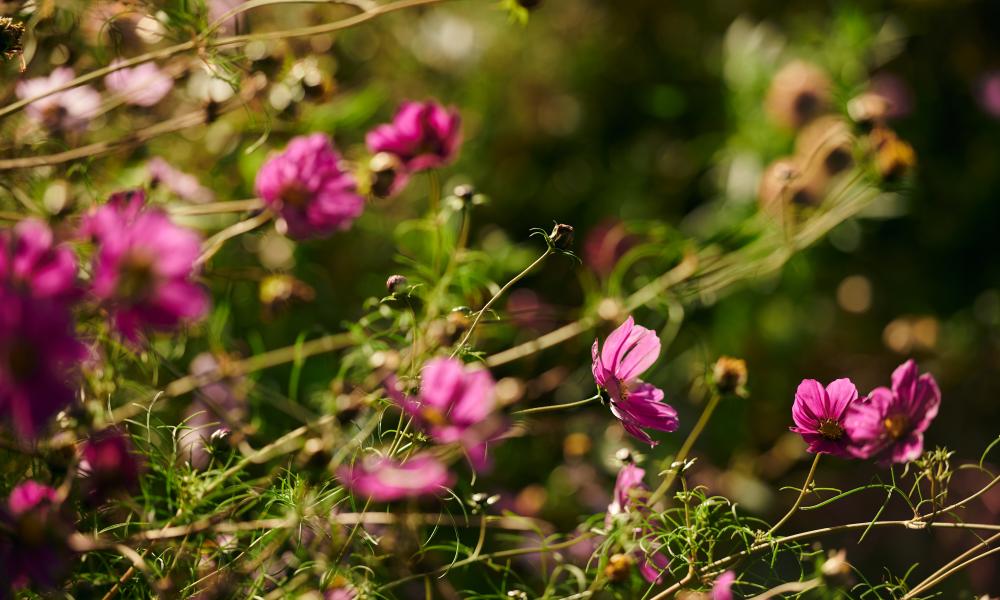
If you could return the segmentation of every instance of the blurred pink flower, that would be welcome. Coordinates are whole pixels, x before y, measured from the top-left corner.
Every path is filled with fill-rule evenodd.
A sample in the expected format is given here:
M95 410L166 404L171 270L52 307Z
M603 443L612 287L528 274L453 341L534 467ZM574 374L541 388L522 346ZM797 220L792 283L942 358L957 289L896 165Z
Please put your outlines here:
M49 95L29 104L25 109L27 116L52 130L63 131L81 131L87 128L91 118L98 112L101 102L100 94L90 86L82 85ZM48 92L68 83L76 77L74 71L67 67L58 67L48 76L19 81L16 87L16 94L19 99L28 99Z
M300 239L326 236L337 230L346 230L363 211L365 202L356 192L356 182L351 174L340 168L340 156L326 134L317 133L293 138L284 151L269 158L260 169L256 178L256 189L269 208L277 213L286 222L289 236Z
M0 586L0 596L8 585L15 588L30 587L34 590L53 587L65 572L70 556L68 537L71 532L71 525L61 510L61 502L56 489L28 479L15 487L9 495L4 516L5 535L0 536L0 571L4 576L4 581Z
M85 217L81 226L81 233L93 239L97 246L94 259L92 293L105 304L112 316L115 327L128 341L137 342L142 329L175 330L185 322L201 318L209 310L209 299L204 289L193 280L197 272L196 262L201 252L199 236L191 230L177 226L160 210L146 206L144 192L138 190L114 194L106 204L95 208Z
M229 12L242 4L247 0L207 0L209 25L216 22ZM241 13L234 16L226 18L219 27L220 32L226 34L231 34L236 32L245 19L246 13Z
M402 163L402 168L393 184L391 193L395 193L404 188L408 174L430 169L443 167L453 161L461 143L461 119L456 109L444 107L434 101L420 102L406 101L400 106L391 123L380 125L369 132L366 137L367 146L373 154L386 153L396 156Z
M357 591L351 587L340 586L335 588L328 589L324 594L324 600L355 600L358 596Z
M96 502L101 502L120 491L132 491L138 483L140 472L140 462L127 435L116 429L110 428L92 435L84 442L80 455L79 473L83 480L83 485L90 499Z
M915 361L909 360L897 367L892 376L892 390L881 386L873 391L868 399L854 403L847 420L847 427L852 433L852 438L859 448L858 455L866 457L876 457L881 464L904 463L918 458L923 452L923 434L937 415L941 398L940 390L933 376L928 373L920 374Z
M614 516L628 512L634 507L637 496L648 491L643 480L646 471L630 463L623 466L617 475L612 503L607 508L606 524L609 524Z
M121 68L107 75L104 80L106 88L112 93L120 96L128 104L144 107L151 107L155 105L168 95L174 85L173 77L163 71L154 62L146 62L130 68ZM110 66L115 67L124 61L116 60Z
M711 600L733 600L733 595L731 589L737 575L732 570L728 570L718 576L712 587Z
M906 117L913 111L913 94L907 82L899 76L892 73L885 72L874 75L871 79L869 85L872 92L885 99L888 104L885 117L891 119Z
M817 380L807 379L802 381L798 387L792 410L795 426L789 429L801 435L811 453L828 454L844 458L854 458L859 456L858 450L854 443L855 432L847 421L848 413L857 402L858 392L855 386L849 379L844 378L833 381L825 389Z
M605 278L609 276L619 260L623 256L637 243L637 239L628 232L623 222L613 219L602 222L590 230L584 241L583 253L585 264L599 276Z
M490 440L495 438L503 427L502 421L495 413L494 381L488 370L480 368L468 368L461 361L451 358L438 358L430 360L422 369L420 394L414 399L401 393L394 376L386 380L386 390L396 403L407 413L413 417L417 425L429 433L435 441L442 444L457 443L464 448L474 468L483 469L488 466L487 445Z
M668 572L670 561L669 557L655 548L639 558L639 569L640 573L647 582L659 584L663 583L663 575Z
M981 77L978 86L977 94L979 103L983 109L992 117L1000 119L1000 70L987 73Z
M418 454L403 462L387 457L367 457L351 467L341 467L337 472L338 479L354 493L362 497L368 497L378 502L388 502L410 497L415 497L437 493L443 488L452 484L453 478L442 463L429 454Z
M146 168L153 185L162 185L168 190L180 198L193 203L206 203L214 201L214 195L211 190L201 185L196 177L177 169L160 157L153 157L146 163Z
M53 298L70 299L76 293L76 262L73 252L68 246L55 243L53 233L47 224L36 219L30 218L21 221L11 229L0 231L0 281L16 289L37 298Z
M608 336L601 351L596 339L592 347L592 371L597 385L610 396L610 408L629 434L654 447L657 443L641 428L648 428L668 432L674 432L679 425L675 409L662 401L664 396L662 390L637 378L656 361L660 351L660 341L654 332L636 324L630 315L627 320Z

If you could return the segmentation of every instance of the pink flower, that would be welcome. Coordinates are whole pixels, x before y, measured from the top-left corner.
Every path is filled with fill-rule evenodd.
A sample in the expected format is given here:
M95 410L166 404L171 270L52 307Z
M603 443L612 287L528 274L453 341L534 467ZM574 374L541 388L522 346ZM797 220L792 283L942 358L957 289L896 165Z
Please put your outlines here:
M37 298L55 298L68 299L76 293L76 263L72 250L66 246L55 244L51 229L44 223L36 219L25 219L17 224L13 229L0 232L0 280L13 288Z
M977 98L981 107L992 117L1000 119L1000 70L986 73L980 79L977 92Z
M208 18L209 24L213 24L231 11L243 4L247 0L208 0ZM245 19L246 13L240 13L228 18L220 25L219 32L225 34L233 34L241 25Z
M152 107L161 101L172 89L174 85L173 77L162 71L154 62L146 62L130 68L121 68L107 75L104 80L106 88L111 92L122 97L126 103L143 107ZM110 66L114 67L124 61L116 60Z
M634 464L629 463L623 466L617 475L612 503L608 506L607 511L606 526L614 516L628 512L634 508L639 496L644 496L648 490L643 481L645 471Z
M168 190L182 199L194 203L207 203L214 201L214 195L211 190L201 185L197 178L176 168L160 157L154 157L146 163L146 168L153 185L161 184Z
M4 588L8 585L15 588L31 587L52 588L65 572L70 556L67 539L71 531L71 525L61 510L61 503L57 491L50 487L28 479L15 487L9 495L3 516L5 535L0 536L0 572L4 577ZM4 591L0 587L0 596Z
M317 133L293 138L284 151L269 158L259 170L256 180L256 189L269 208L279 214L287 225L288 235L300 239L326 236L337 230L346 230L363 211L364 201L356 192L355 178L339 166L340 156L326 134Z
M857 405L858 392L854 384L847 378L832 381L825 389L818 381L810 379L803 380L798 387L795 397L792 411L795 424L790 430L800 434L808 446L808 451L812 453L823 453L845 458L853 458L859 456L854 441L855 433L848 423L848 414L852 407Z
M140 464L129 438L121 432L112 428L94 434L82 446L79 470L89 497L96 502L101 502L117 492L133 490L138 483L140 472Z
M923 452L923 435L938 412L941 396L938 386L933 376L929 373L919 374L917 365L912 359L897 367L892 376L892 389L881 387L875 389L867 400L855 403L847 420L848 427L852 432L852 437L859 448L858 455L865 457L876 457L881 464L904 463L918 458Z
M423 368L421 380L421 390L417 398L410 398L401 393L394 377L390 377L386 383L387 392L401 408L415 419L417 425L429 433L435 441L442 444L457 443L464 448L473 466L479 470L487 467L487 443L498 435L504 425L495 414L494 380L487 370L478 368L467 368L460 360L449 358L438 358L430 361Z
M733 596L731 588L737 576L733 571L729 570L718 576L713 585L711 595L711 600L733 600Z
M160 210L146 206L144 191L131 191L113 195L106 204L91 211L85 218L81 227L82 234L91 237L97 245L94 261L92 291L105 305L111 314L116 328L128 341L137 342L142 329L167 330L177 329L182 323L200 318L209 310L208 294L193 280L197 272L196 263L201 251L199 236L191 230L177 226Z
M83 85L52 94L31 103L25 109L27 116L53 130L64 131L81 131L86 129L92 117L98 112L101 102L100 94L91 87ZM16 94L20 100L32 98L63 86L75 78L75 72L69 67L60 67L53 70L49 76L19 81L16 87Z
M352 587L340 586L326 590L324 594L324 600L355 600L357 597L357 591Z
M656 361L660 351L660 341L653 331L636 325L631 316L608 336L601 351L596 339L592 347L592 370L597 386L610 395L610 410L621 422L628 433L651 446L658 444L641 428L648 428L668 432L674 432L679 426L676 410L662 401L664 396L662 390L637 378Z
M442 463L428 454L418 454L403 463L388 457L368 457L350 467L341 467L336 475L344 485L357 495L370 498L378 502L388 502L410 497L414 497L437 493L443 488L451 485L453 478Z
M621 257L625 255L639 241L628 232L623 222L616 220L606 220L590 230L585 239L583 249L584 263L601 278L607 278L612 272Z
M651 537L655 539L658 535L645 519L649 512L645 502L648 490L643 481L645 471L634 464L628 463L623 466L616 479L612 503L608 506L605 519L605 527L610 528L613 524L616 516L637 512L643 516L643 520L639 526L634 528L634 534L640 538ZM642 544L636 545L632 553L637 559L640 574L650 583L661 583L663 575L670 565L670 557L659 550L663 547L655 540L648 543L649 548L644 548Z
M393 183L391 193L395 193L405 187L408 174L430 169L443 167L453 161L461 143L461 119L456 109L444 107L432 101L422 102L408 102L401 105L391 123L378 126L367 134L366 143L372 153L387 153L395 156L402 162L402 170Z

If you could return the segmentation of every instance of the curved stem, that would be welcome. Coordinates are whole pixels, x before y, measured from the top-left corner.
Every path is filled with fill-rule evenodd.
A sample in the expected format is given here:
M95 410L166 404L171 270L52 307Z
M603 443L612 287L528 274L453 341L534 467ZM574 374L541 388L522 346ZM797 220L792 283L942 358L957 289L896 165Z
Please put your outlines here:
M768 531L766 535L771 536L783 525L791 518L798 509L807 494L809 487L812 483L822 454L817 453L813 461L804 483L796 500L793 505L785 515Z
M919 593L922 593L941 582L950 576L977 561L999 552L1000 552L1000 547L997 547L969 559L947 570L939 575L915 588L905 595L901 600L909 600Z
M266 224L273 218L273 213L269 212L263 212L248 219L240 221L222 230L206 240L202 245L202 253L195 262L196 265L202 265L210 259L222 248L226 241L253 230Z
M783 593L801 593L816 588L822 584L822 580L819 578L809 580L788 582L777 586L761 594L752 597L748 600L766 600L776 597Z
M923 591L935 583L938 577L945 576L950 570L980 549L987 548L994 542L1000 538L1000 532L982 541L978 544L970 548L941 567L911 589L905 597L904 595L904 600L909 597Z
M713 391L709 400L694 427L686 438L677 454L671 462L677 466L671 469L668 475L657 489L651 495L647 503L651 506L664 497L676 479L682 465L676 463L683 463L687 458L688 454L709 420L721 399L718 393Z
M547 412L552 412L585 405L601 399L598 393L597 395L583 400L561 404L536 407L514 411L510 414L517 415L535 414Z

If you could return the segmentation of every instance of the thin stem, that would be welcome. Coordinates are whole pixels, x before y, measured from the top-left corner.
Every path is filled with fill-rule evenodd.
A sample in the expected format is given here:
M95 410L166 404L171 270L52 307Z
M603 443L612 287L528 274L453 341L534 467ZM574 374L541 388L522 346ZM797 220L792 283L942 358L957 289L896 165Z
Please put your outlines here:
M694 579L695 574L689 571L683 578L655 596L649 599L651 600L663 600L671 596Z
M761 594L752 597L748 600L767 600L775 597L783 593L801 593L818 587L823 583L819 577L812 580L788 582L777 586Z
M979 550L988 547L994 542L1000 538L999 532L975 545L953 559L935 571L911 589L908 595L914 595L925 590L928 587L933 584L936 578L946 573L952 568Z
M975 562L994 554L1000 551L1000 547L997 547L969 559L945 571L931 580L924 583L919 588L915 588L905 595L901 600L909 600L914 597L917 593L922 593L954 574Z
M589 404L600 399L602 397L598 394L594 396L583 400L561 404L536 407L514 411L510 414L516 415L539 414L537 413L552 412L577 407Z
M809 488L813 481L822 454L817 453L813 461L804 483L796 500L793 505L785 515L772 527L768 530L767 535L771 536L795 514L808 492Z
M673 466L664 480L649 498L648 504L652 505L664 497L676 479L679 472L683 467L683 463L687 458L690 451L714 412L721 399L718 393L713 391L706 405L694 427L686 438L677 454L672 461Z
M271 221L274 215L270 212L263 212L255 216L238 222L215 234L206 240L202 245L202 253L195 262L196 265L202 265L213 257L224 245L226 241L251 231L266 224Z
M176 216L194 216L224 214L246 212L258 210L263 208L265 203L260 199L254 198L254 199L226 201L195 205L172 206L165 210L170 214Z

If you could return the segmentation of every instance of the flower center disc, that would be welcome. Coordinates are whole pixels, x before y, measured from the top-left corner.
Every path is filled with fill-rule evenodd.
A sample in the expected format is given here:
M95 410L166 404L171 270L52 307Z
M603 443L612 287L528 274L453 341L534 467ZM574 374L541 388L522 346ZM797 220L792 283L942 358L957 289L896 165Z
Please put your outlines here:
M908 421L905 415L896 413L884 419L883 424L889 435L894 439L900 439L907 431Z
M304 186L297 182L292 182L282 187L280 193L280 197L283 203L296 207L302 207L307 204L311 196L309 190Z
M823 437L830 440L838 440L843 436L844 430L836 420L830 419L822 419L820 423L818 430Z

